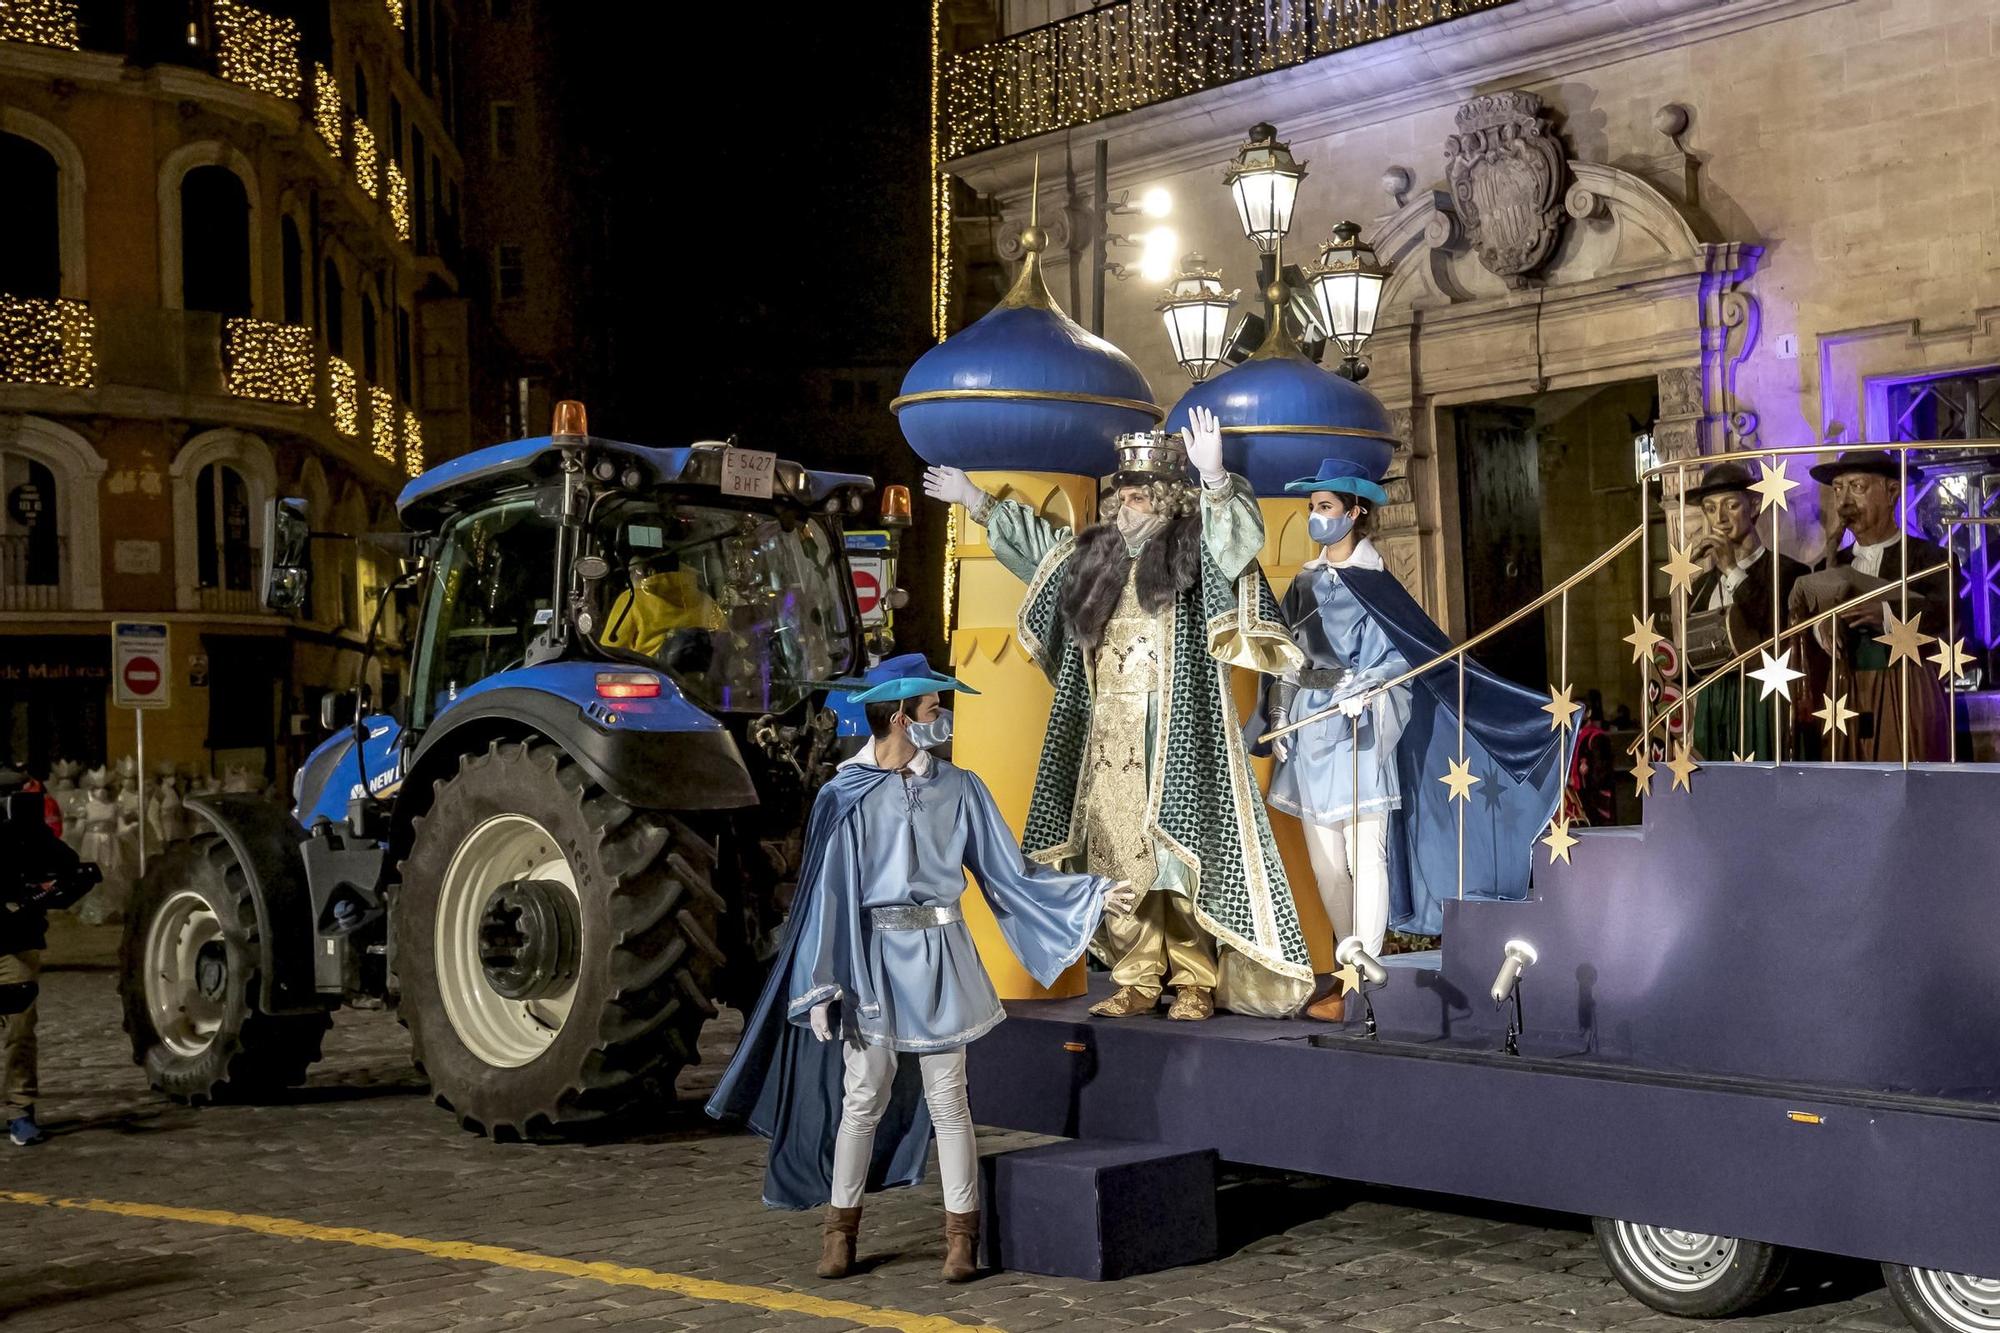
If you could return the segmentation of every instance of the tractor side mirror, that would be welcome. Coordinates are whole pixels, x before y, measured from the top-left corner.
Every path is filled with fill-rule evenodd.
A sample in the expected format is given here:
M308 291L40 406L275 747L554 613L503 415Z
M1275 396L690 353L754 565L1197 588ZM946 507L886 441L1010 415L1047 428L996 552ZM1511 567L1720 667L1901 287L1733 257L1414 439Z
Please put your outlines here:
M319 708L319 720L322 731L331 732L348 725L351 719L343 716L343 706L351 713L352 695L345 691L331 691L321 696Z
M263 571L263 601L270 610L288 613L299 611L305 604L310 590L310 568L308 562L310 533L305 500L298 498L274 498L267 507Z

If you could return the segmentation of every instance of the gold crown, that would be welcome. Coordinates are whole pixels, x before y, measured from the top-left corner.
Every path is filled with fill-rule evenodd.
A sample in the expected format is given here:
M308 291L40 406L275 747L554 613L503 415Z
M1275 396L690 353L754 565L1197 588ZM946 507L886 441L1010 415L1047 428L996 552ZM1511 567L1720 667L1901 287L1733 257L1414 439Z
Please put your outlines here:
M1155 430L1122 434L1116 438L1117 474L1154 477L1165 480L1185 480L1189 464L1184 444L1179 434Z

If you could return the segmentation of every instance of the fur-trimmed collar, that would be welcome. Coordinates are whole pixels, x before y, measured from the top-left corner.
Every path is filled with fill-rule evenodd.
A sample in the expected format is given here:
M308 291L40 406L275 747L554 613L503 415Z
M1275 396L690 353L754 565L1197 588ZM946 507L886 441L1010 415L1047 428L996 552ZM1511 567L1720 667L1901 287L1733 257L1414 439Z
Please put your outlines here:
M1129 551L1123 533L1110 521L1092 525L1078 535L1061 599L1061 612L1066 626L1086 652L1094 652L1117 605L1136 559L1136 593L1141 608L1150 614L1158 613L1199 582L1202 532L1199 514L1175 519L1145 543L1136 558Z

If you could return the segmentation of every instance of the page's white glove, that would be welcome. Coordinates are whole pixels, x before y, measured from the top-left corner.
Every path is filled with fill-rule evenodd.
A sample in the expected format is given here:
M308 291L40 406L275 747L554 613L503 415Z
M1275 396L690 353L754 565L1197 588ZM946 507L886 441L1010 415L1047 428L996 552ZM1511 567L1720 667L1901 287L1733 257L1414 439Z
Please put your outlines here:
M1368 703L1364 693L1357 693L1339 701L1338 706L1342 714L1349 719L1358 719L1368 707Z
M1276 759L1282 762L1288 760L1293 738L1291 734L1270 741L1271 752ZM1271 710L1267 717L1267 731L1275 731L1289 725L1290 720L1286 711L1281 709Z
M816 1039L822 1042L830 1041L834 1035L831 1020L832 1001L826 1001L814 1006L811 1010L809 1016L811 1030Z
M1222 443L1220 424L1214 413L1205 407L1197 406L1190 411L1189 424L1182 432L1189 460L1198 472L1204 485L1212 488L1219 487L1227 480L1227 473L1223 464Z
M1131 914L1138 902L1138 894L1130 882L1120 880L1106 894L1104 902L1104 911L1107 916L1126 916Z
M926 469L923 480L923 488L926 495L942 502L961 505L969 509L975 508L988 497L986 493L971 482L963 470L945 466L933 466Z

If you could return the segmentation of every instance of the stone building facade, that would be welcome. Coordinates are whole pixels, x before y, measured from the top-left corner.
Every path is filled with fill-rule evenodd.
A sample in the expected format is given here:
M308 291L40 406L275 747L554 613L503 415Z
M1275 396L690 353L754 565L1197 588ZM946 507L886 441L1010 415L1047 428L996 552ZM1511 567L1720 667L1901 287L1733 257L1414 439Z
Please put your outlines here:
M1368 386L1391 408L1407 442L1381 545L1400 575L1446 626L1463 635L1557 578L1639 522L1636 457L1680 458L1734 449L1992 434L2000 390L2000 198L1980 164L2000 139L2000 6L1912 0L1425 0L1082 5L1071 0L1007 0L992 7L996 39L939 55L940 168L1009 234L1025 217L1034 158L1041 158L1041 217L1052 223L1051 286L1065 292L1062 261L1089 264L1089 162L1106 140L1111 197L1166 185L1180 242L1254 295L1257 271L1221 176L1252 124L1270 121L1306 169L1283 262L1310 264L1334 221L1352 217L1392 271L1369 356ZM1105 334L1142 365L1164 405L1186 388L1154 310L1155 286L1111 280L1101 320ZM1580 685L1629 681L1621 624L1595 642L1573 641L1570 675ZM1793 492L1782 548L1809 559L1825 548L1816 486ZM1919 505L1978 503L1978 476L1934 477ZM1517 169L1535 138L1551 145L1539 193ZM1303 535L1281 523L1267 564L1286 567ZM1621 593L1638 585L1636 551L1612 571ZM959 255L986 220L958 218Z
M133 715L109 706L110 621L167 621L173 707L147 720L147 757L206 775L236 764L280 782L316 736L316 697L354 682L376 593L397 571L391 553L345 541L315 542L319 577L306 615L292 621L262 611L258 590L267 500L303 495L316 529L348 535L395 529L393 498L407 477L468 445L467 313L458 278L464 169L456 144L456 21L450 0L0 0L0 187L10 225L0 262L0 654L0 735L12 760L38 772L59 758L95 765L131 752ZM377 688L395 694L397 625L390 615Z

